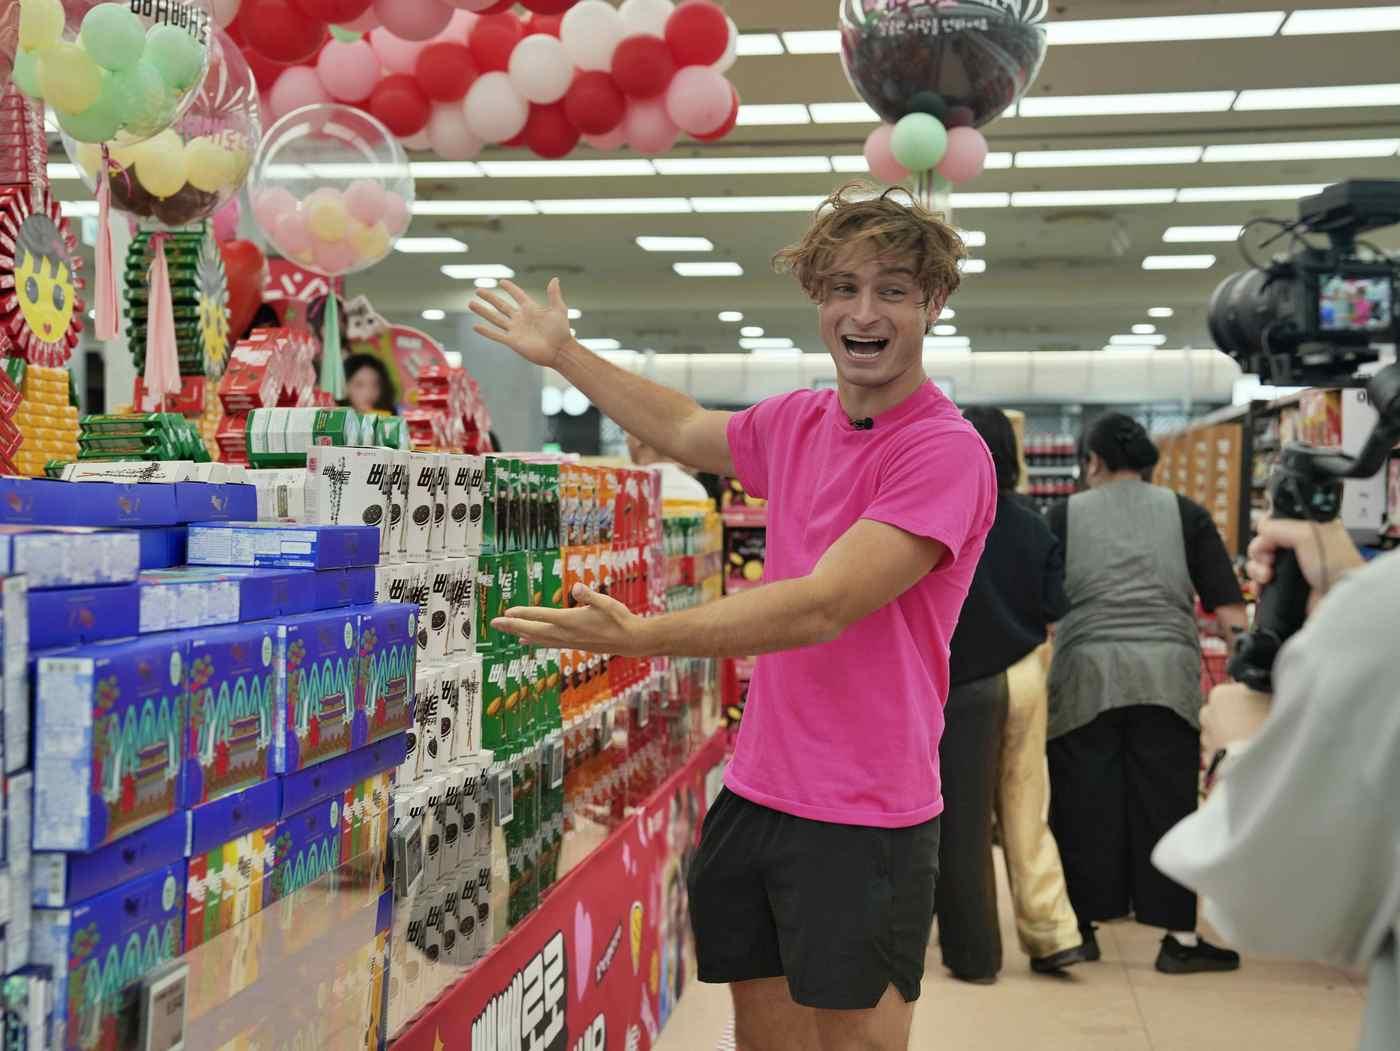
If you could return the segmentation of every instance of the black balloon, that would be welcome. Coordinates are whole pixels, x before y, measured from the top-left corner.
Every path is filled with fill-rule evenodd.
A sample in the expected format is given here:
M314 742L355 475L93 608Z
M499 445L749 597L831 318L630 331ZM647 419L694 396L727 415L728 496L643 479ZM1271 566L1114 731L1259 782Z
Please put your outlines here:
M930 113L950 127L968 125L980 128L1004 112L1024 94L1040 70L1047 46L1043 24L1049 0L841 0L839 11L843 66L855 90L887 123L894 123L911 112Z

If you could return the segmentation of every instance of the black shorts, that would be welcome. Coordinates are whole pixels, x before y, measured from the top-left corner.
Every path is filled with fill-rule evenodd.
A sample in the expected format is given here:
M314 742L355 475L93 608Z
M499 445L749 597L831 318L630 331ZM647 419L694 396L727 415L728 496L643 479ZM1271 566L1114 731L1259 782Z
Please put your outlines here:
M700 981L724 983L786 976L793 1001L816 1009L873 1009L892 983L907 1003L918 999L933 917L939 843L939 819L899 830L836 824L799 818L752 803L724 788L705 818L701 842L689 876L690 913L695 934Z

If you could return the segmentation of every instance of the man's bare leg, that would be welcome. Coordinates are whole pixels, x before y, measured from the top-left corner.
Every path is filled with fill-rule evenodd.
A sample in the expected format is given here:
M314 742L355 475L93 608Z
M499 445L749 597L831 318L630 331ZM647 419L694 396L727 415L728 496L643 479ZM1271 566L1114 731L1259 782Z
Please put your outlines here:
M730 984L735 1013L736 1051L791 1051L821 1048L817 1032L816 1011L795 1003L791 998L786 978L768 978Z
M895 987L891 984L875 1008L867 1010L814 1010L818 1043L811 1045L823 1051L907 1051L911 1028L914 1004L907 1002ZM809 1045L787 1044L793 1048Z

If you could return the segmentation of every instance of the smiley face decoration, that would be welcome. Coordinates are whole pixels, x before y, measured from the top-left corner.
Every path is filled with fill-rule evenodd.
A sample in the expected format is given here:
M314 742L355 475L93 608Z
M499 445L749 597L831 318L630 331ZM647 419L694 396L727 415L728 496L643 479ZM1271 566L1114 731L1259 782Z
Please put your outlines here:
M81 333L84 304L80 294L84 283L78 275L83 263L77 252L77 243L57 204L45 190L37 190L35 204L26 193L11 191L0 198L0 345L9 356L21 357L33 365L60 368L66 364Z

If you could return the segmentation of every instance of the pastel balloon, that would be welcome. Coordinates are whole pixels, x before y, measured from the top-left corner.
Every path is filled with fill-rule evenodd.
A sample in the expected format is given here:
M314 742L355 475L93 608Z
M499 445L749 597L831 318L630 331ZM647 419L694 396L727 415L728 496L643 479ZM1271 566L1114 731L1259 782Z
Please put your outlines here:
M713 68L704 66L690 66L677 71L665 95L666 112L672 123L689 134L700 135L713 132L725 122L731 111L733 97L732 90L727 80Z
M205 136L190 140L185 147L185 157L187 180L194 188L210 193L216 193L224 186L229 176L231 167L228 151L215 139Z
M126 7L112 3L104 3L89 10L83 19L79 36L80 43L97 64L109 70L124 69L138 61L142 56L146 43L146 31L139 17Z
M15 54L12 76L14 83L29 97L36 100L42 100L42 90L39 80L39 70L38 53L19 49Z
M146 37L145 49L141 57L155 67L169 87L177 93L183 93L197 85L204 71L207 53L187 30L168 24L157 24L150 29Z
M298 211L289 211L280 214L270 226L270 231L273 241L283 253L293 254L310 250L312 240L304 216Z
M624 125L620 124L610 132L599 135L583 135L581 139L594 149L608 152L617 150L626 144L626 133Z
M666 22L675 8L671 0L625 0L618 8L628 34L647 34L664 38Z
M307 205L306 212L306 225L314 239L324 241L340 241L348 235L349 214L340 195L336 194L333 198L323 199Z
M384 214L384 225L393 237L399 237L408 227L411 220L411 209L407 200L400 194L394 191L387 191L386 196Z
M330 97L343 102L361 102L369 97L380 77L379 59L371 44L362 38L352 42L330 41L323 48L316 61L316 73L324 90Z
M454 9L451 17L446 27L433 38L432 42L465 43L478 18L477 15L468 10ZM449 6L457 7L458 5L449 4Z
M450 21L453 9L439 0L375 0L374 9L383 27L389 30L401 39L409 41L426 42L443 30Z
M147 61L139 61L129 68L108 74L104 82L104 93L130 137L140 139L153 135L173 119L174 107L163 79L155 68Z
M629 104L623 126L627 143L637 152L647 155L654 155L666 152L674 146L680 129L670 118L662 101L633 102Z
M610 70L615 49L627 33L627 28L620 13L602 0L582 0L564 14L561 24L560 37L564 47L579 69L606 71Z
M383 67L391 73L414 74L418 56L427 42L408 41L397 36L384 26L370 31L370 42Z
M103 94L92 104L80 113L67 113L60 110L55 113L63 131L77 141L85 143L103 143L115 138L121 126L121 122L111 101Z
M440 103L435 105L426 130L431 149L441 160L460 161L471 160L480 154L483 143L473 135L467 123L462 106L448 103Z
M162 199L170 197L177 193L186 183L186 165L183 144L174 132L168 130L140 147L135 162L136 176L143 187L154 196Z
M357 257L354 249L347 240L338 241L314 241L311 250L315 266L324 273L331 275L337 275L347 272L357 264Z
M469 90L463 104L467 124L473 135L486 143L503 143L515 137L523 130L529 115L529 102L516 91L509 75L503 72L490 72L479 77Z
M872 175L881 181L892 185L906 182L910 173L894 157L890 142L894 126L887 124L881 124L868 136L864 148L864 155Z
M238 198L233 197L215 213L212 219L213 230L216 240L222 243L237 239L237 230L241 215L241 210Z
M510 55L509 78L519 94L531 102L539 104L551 104L562 99L572 83L574 72L568 53L560 40L545 34L527 36L516 44Z
M948 133L947 153L937 167L938 173L952 183L963 183L975 178L982 173L988 153L988 144L983 134L975 128L965 126L952 128Z
M211 0L211 5L216 23L221 28L226 28L237 16L242 0Z
M83 48L74 43L57 43L39 53L39 79L44 99L61 112L80 113L96 102L102 87L101 70Z
M372 4L362 15L351 21L342 23L342 28L362 33L367 33L381 26L381 21Z
M251 198L254 215L259 225L270 231L275 228L280 217L290 212L295 212L299 206L296 198L285 188L277 186L262 189L253 194Z
M61 0L23 0L19 5L19 47L24 50L39 51L49 48L60 41L65 27L65 13Z
M948 149L948 131L938 119L926 113L916 112L904 116L895 124L891 137L891 150L898 163L911 172L923 172L935 168L943 158Z
M391 244L389 233L382 223L369 226L359 223L354 223L350 231L349 242L357 257L357 263L362 266L374 264L388 254Z
M402 137L399 140L404 149L420 151L430 149L430 144L425 127L423 130L410 136Z
M305 66L289 66L278 78L268 96L274 116L277 120L299 108L330 102L330 97L315 70Z

